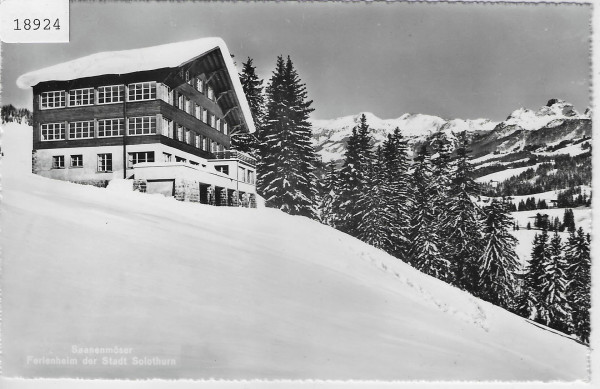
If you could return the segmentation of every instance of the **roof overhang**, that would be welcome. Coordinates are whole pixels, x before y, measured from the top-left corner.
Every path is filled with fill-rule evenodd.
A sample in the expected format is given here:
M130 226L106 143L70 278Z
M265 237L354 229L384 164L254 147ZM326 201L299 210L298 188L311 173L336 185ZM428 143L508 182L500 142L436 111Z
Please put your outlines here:
M237 102L247 128L250 133L254 132L255 128L251 112L240 81L237 70L225 43L221 38L213 37L136 49L97 53L27 73L20 76L17 80L17 87L27 89L42 82L55 81L69 81L77 79L112 74L120 75L157 69L181 67L211 51L219 49L232 86L237 98Z

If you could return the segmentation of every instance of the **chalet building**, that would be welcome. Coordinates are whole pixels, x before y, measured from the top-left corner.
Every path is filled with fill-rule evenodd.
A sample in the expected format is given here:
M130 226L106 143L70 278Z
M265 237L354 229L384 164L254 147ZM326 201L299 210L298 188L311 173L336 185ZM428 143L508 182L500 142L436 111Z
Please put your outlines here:
M256 163L253 157L230 149L231 138L238 134L255 132L254 123L233 62L225 44L220 38L205 38L196 40L133 50L98 53L22 75L16 82L23 89L33 88L33 173L51 178L101 186L116 178L132 179L134 190L167 195L182 200L221 205L255 206Z

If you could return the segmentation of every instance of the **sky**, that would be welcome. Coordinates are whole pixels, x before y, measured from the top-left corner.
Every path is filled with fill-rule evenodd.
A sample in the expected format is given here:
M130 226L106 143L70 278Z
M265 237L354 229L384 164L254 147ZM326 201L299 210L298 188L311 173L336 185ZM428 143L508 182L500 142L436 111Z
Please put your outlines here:
M382 118L396 118L407 112L435 115L448 119L454 118L502 120L519 107L537 109L553 98L568 100L582 113L590 104L590 26L591 6L578 4L442 4L391 2L379 3L349 2L311 3L136 2L114 1L110 2L71 2L71 42L48 44L2 44L1 103L31 108L31 91L18 89L14 81L23 73L101 51L123 50L211 36L222 36L240 68L248 56L253 58L259 74L268 83L278 55L290 56L313 102L313 119L330 119L369 111Z

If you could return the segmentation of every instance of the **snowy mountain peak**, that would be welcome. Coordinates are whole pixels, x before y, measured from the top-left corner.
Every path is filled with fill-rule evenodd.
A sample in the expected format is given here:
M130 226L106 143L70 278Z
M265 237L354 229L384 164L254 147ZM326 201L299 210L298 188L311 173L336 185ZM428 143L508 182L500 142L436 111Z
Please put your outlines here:
M458 119L446 120L437 116L415 113L406 113L395 119L382 119L370 112L361 112L361 113L329 120L312 120L314 145L316 150L321 156L324 162L340 160L345 152L346 142L352 132L352 128L360 122L360 117L364 114L366 118L376 145L380 145L395 128L399 128L404 136L412 143L423 141L434 132L443 131L450 135L463 131L474 132L490 131L498 124L487 119L480 119L470 120Z
M528 131L533 131L546 126L554 120L589 119L588 115L579 113L574 109L573 105L563 100L557 99L550 99L547 104L536 111L524 108L520 108L512 112L507 118L507 120L502 123L504 127L512 127L516 129L522 129Z

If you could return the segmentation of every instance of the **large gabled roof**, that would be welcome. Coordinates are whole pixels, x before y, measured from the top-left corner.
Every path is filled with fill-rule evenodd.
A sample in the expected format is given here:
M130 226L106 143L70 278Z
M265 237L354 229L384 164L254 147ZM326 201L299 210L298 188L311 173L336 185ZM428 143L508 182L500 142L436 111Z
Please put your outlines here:
M228 72L249 132L254 132L255 129L250 109L244 94L235 66L225 43L220 37L210 37L143 48L108 52L101 52L23 74L17 80L18 87L25 89L46 81L67 81L82 78L111 74L124 74L164 68L174 68L182 65L214 49L220 49L225 64Z

